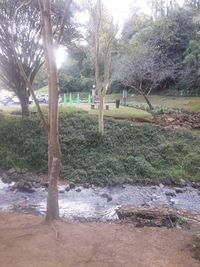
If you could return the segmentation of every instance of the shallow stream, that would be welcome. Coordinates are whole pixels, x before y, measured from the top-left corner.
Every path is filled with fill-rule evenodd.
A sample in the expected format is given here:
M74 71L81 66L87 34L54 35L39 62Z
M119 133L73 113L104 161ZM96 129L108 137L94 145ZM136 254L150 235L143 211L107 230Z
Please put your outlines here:
M129 185L105 187L92 187L87 189L80 186L78 187L81 191L77 193L77 187L68 192L64 191L66 186L59 186L59 197L60 215L65 218L83 220L101 220L99 221L113 220L117 219L116 209L122 206L132 205L134 206L143 205L172 208L179 211L189 211L193 213L200 213L200 195L199 190L188 186L184 188L184 192L176 194L175 189L166 187L162 188L157 186L137 186ZM16 191L14 192L9 189L11 185L5 184L0 180L0 210L12 210L30 213L45 214L47 194L47 190L44 188L37 189L37 191L33 193L29 193ZM172 196L166 195L167 192L173 192Z

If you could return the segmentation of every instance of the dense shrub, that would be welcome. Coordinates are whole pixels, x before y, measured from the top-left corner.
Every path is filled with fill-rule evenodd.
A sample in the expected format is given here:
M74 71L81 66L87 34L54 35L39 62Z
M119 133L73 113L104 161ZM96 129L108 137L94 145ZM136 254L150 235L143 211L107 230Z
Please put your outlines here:
M178 113L178 110L173 109L168 107L156 105L153 105L153 113L160 114L167 114ZM148 105L146 103L130 102L132 103L128 103L127 106L136 108L148 111L151 111Z
M178 180L180 178L199 179L200 175L200 137L188 131L168 131L159 126L147 124L136 124L126 121L118 121L111 119L105 121L105 136L100 136L97 130L97 118L82 111L76 111L65 113L63 110L60 114L60 139L62 154L62 164L61 173L62 177L78 182L89 182L98 184L127 183L155 183L168 179ZM0 127L0 138L1 142L0 151L0 166L9 168L11 167L28 168L34 170L47 170L47 136L40 127L39 122L36 118L31 117L25 120L17 119L19 120L8 119L3 122Z
M47 164L47 137L41 128L38 121L33 117L29 117L31 118L25 119L10 118L3 121L0 126L0 138L1 142L0 151L0 166L6 168L13 167L17 167L21 168L26 167L32 169L39 169L46 168Z

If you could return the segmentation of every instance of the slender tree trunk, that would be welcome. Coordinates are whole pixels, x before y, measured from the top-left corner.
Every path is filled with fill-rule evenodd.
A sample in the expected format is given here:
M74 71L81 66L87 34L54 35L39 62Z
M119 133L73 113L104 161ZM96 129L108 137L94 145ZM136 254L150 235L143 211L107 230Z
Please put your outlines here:
M113 19L111 18L112 19L106 21L110 27L109 30L106 35L105 45L104 60L104 82L103 87L101 87L100 74L100 69L99 64L100 66L99 58L101 37L102 31L101 33L103 20L102 15L102 0L97 0L96 4L95 15L96 19L95 24L95 30L94 34L95 44L95 70L96 90L97 88L100 103L99 106L98 118L99 132L102 136L104 133L104 110L105 96L107 91L109 79L110 64L112 43L115 36L118 30L118 28L113 25Z
M147 95L146 94L142 94L144 98L150 109L151 110L153 110L153 107Z
M99 128L99 132L102 136L104 133L104 110L105 96L102 94L100 94L99 97L99 102L100 100L99 107L98 120Z
M153 107L148 97L148 95L143 92L142 89L138 89L137 87L131 85L130 87L137 91L137 92L143 96L146 102L150 109L151 110L153 110ZM149 92L150 94L150 91Z
M47 207L47 211L46 220L49 221L59 218L58 195L58 191L57 184L59 176L60 170L60 148L59 144L58 123L58 77L56 63L55 51L55 47L53 43L52 28L51 24L50 5L50 0L40 0L40 6L42 22L42 27L43 31L42 33L44 50L45 54L45 58L48 72L48 77L49 99L49 120L48 143L48 147L49 179L48 194Z

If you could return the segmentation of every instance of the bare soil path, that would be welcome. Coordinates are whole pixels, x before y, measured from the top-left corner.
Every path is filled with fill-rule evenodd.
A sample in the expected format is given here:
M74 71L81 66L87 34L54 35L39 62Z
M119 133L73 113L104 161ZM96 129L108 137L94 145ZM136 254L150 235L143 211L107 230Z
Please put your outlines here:
M91 223L83 223L68 221L64 222L60 221L50 225L42 224L45 217L4 212L0 212L0 267L99 267L172 267L200 267L200 261L196 260L191 252L192 240L192 235L190 231L174 229L148 228L134 228L133 226L125 224Z

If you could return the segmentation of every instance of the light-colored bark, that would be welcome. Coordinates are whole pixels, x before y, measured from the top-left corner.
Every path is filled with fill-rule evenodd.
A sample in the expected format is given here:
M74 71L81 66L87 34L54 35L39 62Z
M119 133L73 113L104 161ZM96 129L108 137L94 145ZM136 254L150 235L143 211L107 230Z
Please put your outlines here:
M56 63L55 51L55 47L53 43L53 39L51 22L50 1L48 0L40 0L41 19L42 23L42 36L46 62L48 73L48 79L49 101L49 110L48 114L49 118L48 146L49 179L48 192L47 209L47 213L46 217L47 221L59 218L58 195L58 191L57 184L59 176L60 170L60 151L58 129L58 79Z
M67 0L65 4L65 7L63 15L61 20L60 29L59 29L56 41L56 42L58 46L60 42L63 35L64 28L68 13L69 13L69 9L72 2L72 0Z
M73 1L69 0L67 1L65 7L56 43L53 42L53 37L51 19L50 0L39 0L40 10L41 14L42 32L42 36L45 58L48 74L48 91L49 95L48 118L48 124L49 126L48 133L48 188L47 211L46 220L49 221L59 218L58 191L57 183L59 178L60 170L61 155L60 148L59 140L58 123L58 96L59 92L58 79L58 73L56 63L56 55L55 53L61 39L64 29L65 20L67 16L71 2Z
M111 52L113 40L116 34L118 29L113 24L112 18L111 21L110 19L109 26L110 26L109 31L106 35L105 51L104 58L104 77L103 86L101 86L99 66L100 65L99 60L100 47L101 31L101 27L103 22L102 19L102 4L101 0L98 0L96 5L95 16L96 14L95 36L95 72L96 86L99 98L99 105L98 124L99 132L102 136L104 133L104 108L105 98L108 86L109 80L110 64L111 56Z
M101 21L102 17L101 8L101 1L99 0L98 1L96 8L96 17L95 34L95 73L96 87L98 92L98 94L101 89L100 77L99 68L99 61L100 43L100 37Z
M104 110L105 96L101 94L99 96L99 108L98 121L99 133L103 135L104 133Z

